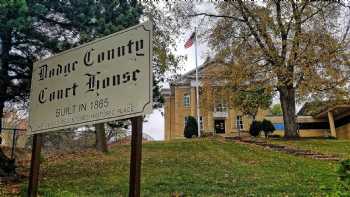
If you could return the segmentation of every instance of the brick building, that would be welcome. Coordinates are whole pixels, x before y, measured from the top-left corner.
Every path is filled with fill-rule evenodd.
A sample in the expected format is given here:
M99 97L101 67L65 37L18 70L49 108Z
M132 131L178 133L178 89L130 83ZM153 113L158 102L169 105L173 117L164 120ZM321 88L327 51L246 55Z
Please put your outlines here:
M195 70L192 70L175 81L172 82L169 89L163 89L162 93L165 99L164 111L165 117L165 140L183 138L184 128L187 117L190 116L196 117L196 91ZM206 94L203 93L202 88L203 84L200 84L200 127L203 133L213 133L227 135L238 133L238 131L248 131L252 118L244 115L234 107L229 107L226 96L216 96L215 89L220 87L220 85L214 83L210 92ZM201 82L208 79L220 70L226 65L222 62L218 61L208 61L198 68L199 76ZM259 109L256 119L261 120L268 112Z

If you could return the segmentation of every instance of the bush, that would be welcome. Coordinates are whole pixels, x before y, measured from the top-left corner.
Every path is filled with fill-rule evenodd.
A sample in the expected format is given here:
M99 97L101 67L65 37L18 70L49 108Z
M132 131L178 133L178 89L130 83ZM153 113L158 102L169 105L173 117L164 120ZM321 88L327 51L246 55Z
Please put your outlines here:
M249 132L250 134L251 135L255 137L259 136L262 129L261 124L262 126L262 122L260 121L253 121L250 126Z
M273 133L275 131L275 127L274 126L271 122L271 121L264 119L261 124L261 129L264 133L265 134L265 138L267 138L269 134Z
M192 138L194 136L198 136L198 130L197 121L194 117L190 116L189 116L186 122L184 132L184 136L187 138Z
M350 192L350 160L346 160L342 161L340 166L338 170L339 177L342 183L342 186L345 191Z

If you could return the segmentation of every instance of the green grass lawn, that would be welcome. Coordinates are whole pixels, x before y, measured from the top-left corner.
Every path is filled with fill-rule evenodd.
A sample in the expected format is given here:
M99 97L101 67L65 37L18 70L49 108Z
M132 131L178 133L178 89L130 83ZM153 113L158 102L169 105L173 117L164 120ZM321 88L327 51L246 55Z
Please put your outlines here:
M350 140L343 140L323 139L304 139L300 140L287 140L289 141L281 140L274 140L272 141L273 143L282 144L286 145L303 149L310 150L322 153L329 154L333 154L338 156L343 159L350 159Z
M142 196L161 197L171 196L172 193L181 192L188 196L302 196L325 196L337 182L337 177L336 173L337 163L309 159L266 150L259 147L244 145L212 139L201 139L199 140L183 140L167 142L155 142L143 144L142 183ZM128 192L129 160L130 145L117 145L106 155L99 154L92 151L80 154L68 154L63 157L44 161L41 170L42 179L40 183L39 193L43 196L63 196L67 197L84 196L127 196ZM24 182L22 191L25 191L26 184Z

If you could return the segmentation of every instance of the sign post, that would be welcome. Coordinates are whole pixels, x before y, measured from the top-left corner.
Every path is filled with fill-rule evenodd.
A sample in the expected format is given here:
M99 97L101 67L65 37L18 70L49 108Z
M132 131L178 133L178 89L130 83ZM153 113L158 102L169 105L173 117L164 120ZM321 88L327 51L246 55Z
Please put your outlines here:
M143 118L144 117L140 116L139 117L135 117L131 119L132 123L132 128L131 149L130 168L129 189L129 197L139 197L140 195L140 179L141 175L142 145L142 128Z
M152 86L153 82L152 71L152 25L150 21L140 24L61 53L49 58L34 63L33 68L30 99L29 122L29 133L34 135L31 168L28 196L36 196L38 183L40 149L42 141L41 133L89 125L95 125L115 120L132 119L132 146L130 172L130 196L140 196L142 125L142 116L152 112Z
M38 184L40 165L40 157L42 142L42 134L34 134L33 136L32 155L31 162L29 179L28 192L28 197L36 197L37 195L38 188Z

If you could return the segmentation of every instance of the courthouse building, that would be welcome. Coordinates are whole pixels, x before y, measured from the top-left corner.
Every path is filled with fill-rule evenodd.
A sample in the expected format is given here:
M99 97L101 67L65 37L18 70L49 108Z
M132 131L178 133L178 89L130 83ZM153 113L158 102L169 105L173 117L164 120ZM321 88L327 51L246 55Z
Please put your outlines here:
M212 87L208 94L203 94L203 82L204 78L207 80L216 73L224 68L225 64L220 61L208 61L198 68L200 82L200 128L203 133L213 133L227 135L238 133L238 131L248 131L252 118L248 116L244 116L241 112L234 107L229 107L227 100L224 96L218 96L214 89L220 88L220 84L214 82L210 84ZM165 139L172 139L183 138L185 123L188 116L196 117L196 91L195 70L192 70L171 83L169 89L163 89L162 93L165 99L164 109L165 129ZM257 121L263 119L269 112L260 110L259 110L256 117Z
M213 81L206 83L205 81L211 80L211 76L215 75L225 67L225 63L220 61L208 61L198 68L200 83L200 89L199 93L200 101L200 128L203 133L217 134L227 136L234 136L240 133L247 133L253 118L249 116L244 115L234 106L229 106L228 101L228 96L218 94L215 90L221 87L220 83ZM165 97L164 110L164 114L165 126L164 131L166 140L184 138L184 129L187 118L190 116L196 117L196 89L195 70L192 70L171 83L169 89L163 89L161 94ZM310 110L311 103L306 103L299 112L297 117L299 135L302 137L326 137L331 136L350 139L350 103L346 103L330 105L323 104L315 110ZM276 129L275 134L283 136L284 133L283 116L272 116L269 110L258 110L256 120L268 119L273 123ZM204 85L208 90L204 91Z

